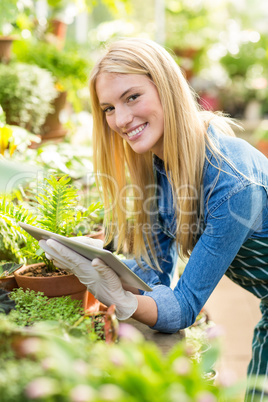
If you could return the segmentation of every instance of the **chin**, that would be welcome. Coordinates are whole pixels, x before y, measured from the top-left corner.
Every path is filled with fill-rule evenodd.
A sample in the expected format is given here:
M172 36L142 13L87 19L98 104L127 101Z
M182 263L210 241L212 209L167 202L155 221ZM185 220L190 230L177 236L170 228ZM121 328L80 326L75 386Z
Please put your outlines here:
M141 148L132 148L132 150L136 153L141 155L146 153L150 151L150 149L146 148L147 149Z

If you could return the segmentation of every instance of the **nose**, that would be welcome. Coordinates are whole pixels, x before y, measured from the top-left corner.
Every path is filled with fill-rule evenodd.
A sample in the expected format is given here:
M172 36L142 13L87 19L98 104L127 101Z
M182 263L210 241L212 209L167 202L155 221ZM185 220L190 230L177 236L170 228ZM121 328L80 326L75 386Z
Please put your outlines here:
M121 107L116 110L116 123L117 127L124 131L128 128L129 124L133 121L133 116L129 108L125 107Z

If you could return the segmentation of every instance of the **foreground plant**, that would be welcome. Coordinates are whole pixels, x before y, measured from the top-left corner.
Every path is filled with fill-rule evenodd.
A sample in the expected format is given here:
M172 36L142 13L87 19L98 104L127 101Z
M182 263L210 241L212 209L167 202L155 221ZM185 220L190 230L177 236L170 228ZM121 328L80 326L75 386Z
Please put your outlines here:
M8 297L15 302L16 308L10 314L9 319L17 325L20 326L29 326L40 321L55 321L64 322L66 326L74 324L80 317L83 310L82 307L82 302L77 300L72 300L69 296L57 298L52 298L50 299L41 292L35 292L31 290L23 291L22 287L12 291Z
M54 298L48 298L41 292L37 292L28 289L24 291L21 287L13 290L9 296L10 300L15 303L16 308L10 312L9 320L19 327L28 327L40 322L54 322L56 326L60 326L69 334L77 337L81 336L85 336L92 341L95 340L104 340L107 342L115 341L117 338L118 323L115 316L113 305L108 309L100 312L97 307L94 311L85 313L83 309L81 300L73 300L70 296L66 296Z
M145 341L141 333L133 327L126 324L120 324L120 337L118 343L108 344L101 342L93 343L83 336L78 338L66 333L61 327L52 326L46 323L40 323L28 329L19 328L9 321L6 316L0 316L0 386L1 402L9 402L14 400L22 402L37 401L47 402L54 401L68 402L87 401L100 402L104 401L125 402L167 402L188 401L195 402L208 401L215 402L220 401L233 402L238 400L232 388L225 388L219 384L214 385L209 381L204 380L204 364L192 359L189 350L184 342L179 342L165 357L155 344Z

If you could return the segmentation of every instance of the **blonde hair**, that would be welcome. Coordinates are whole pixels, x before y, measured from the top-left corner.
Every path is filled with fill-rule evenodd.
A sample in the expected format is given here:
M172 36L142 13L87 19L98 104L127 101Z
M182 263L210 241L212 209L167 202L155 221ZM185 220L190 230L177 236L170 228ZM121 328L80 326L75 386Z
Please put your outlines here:
M118 249L122 249L126 238L136 258L143 257L149 264L159 268L151 240L151 234L141 230L145 224L150 224L150 216L143 207L144 200L151 200L151 209L155 208L154 202L153 185L155 181L153 170L152 156L150 152L141 155L134 152L131 148L117 133L112 131L107 124L104 112L100 108L96 90L96 80L101 72L128 74L140 74L145 75L155 84L163 108L164 120L164 142L163 147L165 168L171 183L177 222L176 240L180 247L181 256L189 256L194 246L194 235L190 229L196 223L198 218L199 202L206 143L209 139L207 135L207 128L210 120L214 119L213 124L229 135L234 134L226 119L211 112L202 112L196 100L195 95L189 86L180 69L170 54L161 46L150 40L135 38L120 40L111 44L106 53L93 68L90 78L90 92L93 120L93 131L94 165L99 176L106 212L106 222L109 222L107 235L108 241L116 234L118 235ZM133 214L135 221L134 227L128 228L123 190L129 179L134 187L142 190L143 198L134 196ZM120 193L118 201L110 212L110 206ZM152 255L146 250L146 241Z

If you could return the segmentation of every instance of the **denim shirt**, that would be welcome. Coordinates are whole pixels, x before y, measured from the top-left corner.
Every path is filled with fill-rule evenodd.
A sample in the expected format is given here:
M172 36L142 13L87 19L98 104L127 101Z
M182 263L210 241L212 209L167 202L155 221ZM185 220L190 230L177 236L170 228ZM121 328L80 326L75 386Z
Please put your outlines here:
M144 261L141 269L135 260L125 260L124 262L139 276L152 287L153 291L140 293L152 297L157 304L158 314L157 322L153 328L162 332L172 333L191 325L235 257L243 243L250 238L268 238L268 159L244 140L234 137L229 137L215 131L211 125L207 132L225 158L215 158L207 146L206 151L206 158L203 169L203 182L200 200L201 206L201 225L198 232L195 245L184 271L173 291L170 285L176 266L178 254L175 241L176 223L171 187L167 177L163 162L158 158L154 156L154 166L158 191L157 196L158 207L157 222L158 227L157 236L157 255L162 273L150 268Z

